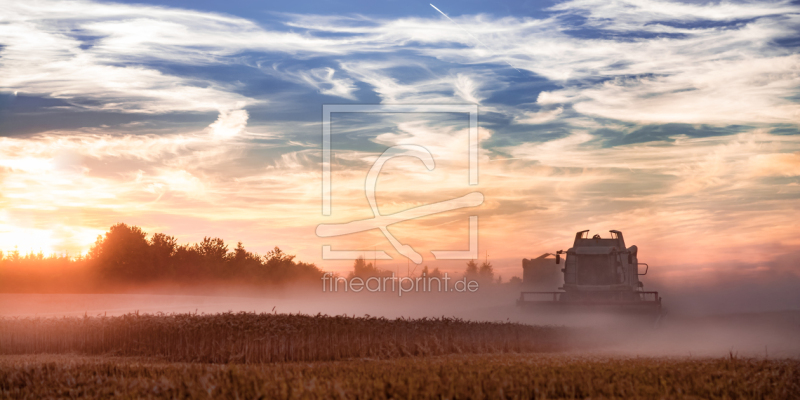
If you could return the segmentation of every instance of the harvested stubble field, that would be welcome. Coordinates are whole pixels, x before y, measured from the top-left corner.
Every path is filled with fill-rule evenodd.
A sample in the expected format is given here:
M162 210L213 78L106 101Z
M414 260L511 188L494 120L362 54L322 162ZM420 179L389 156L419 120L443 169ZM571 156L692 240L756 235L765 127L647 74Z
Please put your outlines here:
M606 358L545 354L474 354L400 358L387 360L365 359L312 363L226 364L169 363L152 359L53 355L0 356L0 398L107 398L113 396L128 398L208 398L223 399L260 398L281 399L372 398L376 399L487 398L513 399L576 398L687 398L720 399L742 398L781 399L800 398L800 360L759 360L730 357L714 359L666 358Z
M514 323L473 322L447 318L400 319L392 320L374 317L316 316L241 312L207 315L185 314L129 314L117 317L13 318L0 319L0 354L65 354L136 356L160 357L170 361L217 363L252 363L302 361L325 361L365 357L388 358L468 353L520 353L561 351L575 346L574 331L566 328L533 326Z

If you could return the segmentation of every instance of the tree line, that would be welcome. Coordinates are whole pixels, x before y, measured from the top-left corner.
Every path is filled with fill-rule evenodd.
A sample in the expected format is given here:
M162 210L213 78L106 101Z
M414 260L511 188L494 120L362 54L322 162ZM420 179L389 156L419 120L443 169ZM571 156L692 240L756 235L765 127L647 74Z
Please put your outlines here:
M99 236L86 255L74 258L56 255L45 256L41 253L21 255L16 250L7 254L0 253L0 289L4 291L35 291L41 287L59 286L68 291L70 285L79 289L88 289L91 285L116 284L126 285L165 282L184 284L218 282L242 282L250 284L271 284L278 285L293 282L318 282L324 272L314 264L295 260L295 256L287 254L277 247L263 255L247 251L240 241L232 250L221 238L205 237L200 243L179 245L175 237L161 233L156 233L149 237L140 227L119 223L110 228L105 234Z
M247 251L240 241L232 250L220 237L206 237L199 243L179 245L175 237L160 232L149 236L140 227L119 223L112 226L104 235L100 235L85 256L71 257L64 255L45 256L41 252L22 255L17 251L6 253L0 252L0 292L71 292L114 291L116 287L156 283L170 283L180 285L227 282L254 285L281 285L289 283L301 283L318 284L324 272L314 264L295 260L295 256L287 254L277 247L263 255ZM486 283L500 283L500 277L495 279L492 264L487 260L480 265L470 259L463 273L468 279ZM376 268L362 257L354 261L353 268L348 277L392 276L392 272ZM443 274L437 267L432 270L425 266L415 275L442 278ZM520 281L515 277L510 282Z
M502 283L502 277L495 278L494 269L493 265L487 260L479 265L475 260L469 260L466 265L463 275L469 280L474 280L483 283ZM392 276L393 271L380 269L376 267L371 263L366 261L362 256L354 261L353 271L348 274L348 278L358 277L365 278L371 277ZM416 276L428 277L441 279L445 275L437 268L430 270L426 264L418 274L413 274ZM518 284L521 283L521 279L517 277L513 277L509 282Z

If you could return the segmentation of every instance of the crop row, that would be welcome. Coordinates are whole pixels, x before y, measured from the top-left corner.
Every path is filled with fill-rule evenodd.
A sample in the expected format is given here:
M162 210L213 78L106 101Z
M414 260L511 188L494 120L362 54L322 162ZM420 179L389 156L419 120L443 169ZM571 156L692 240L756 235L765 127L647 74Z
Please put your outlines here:
M0 354L76 353L89 355L110 354L124 356L157 356L172 361L225 363L229 362L250 363L301 361L322 361L364 357L382 358L463 353L518 353L560 351L570 345L571 331L565 328L527 325L512 323L476 322L447 318L401 319L390 320L386 318L256 313L241 312L208 315L186 314L129 314L117 317L13 318L0 319Z

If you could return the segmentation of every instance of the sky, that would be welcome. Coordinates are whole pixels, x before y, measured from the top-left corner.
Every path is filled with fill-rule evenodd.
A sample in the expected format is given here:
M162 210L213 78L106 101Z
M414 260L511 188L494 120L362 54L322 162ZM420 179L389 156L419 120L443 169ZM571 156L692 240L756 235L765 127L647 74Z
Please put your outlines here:
M229 1L126 2L7 0L0 2L0 244L3 251L85 254L97 236L119 221L139 226L149 233L165 232L188 244L212 235L262 254L276 246L326 270L345 271L351 261L323 260L321 248L386 251L394 260L379 261L379 268L415 269L377 230L328 239L316 236L317 225L373 218L364 190L367 172L383 151L395 145L421 145L430 151L437 166L432 170L410 157L387 162L376 183L379 212L393 213L478 192L485 196L482 205L393 224L391 234L423 255L423 264L453 271L463 269L463 261L435 261L430 250L467 250L469 215L479 217L479 252L503 277L521 276L521 259L570 248L575 232L588 229L607 238L609 229L620 230L661 279L716 281L727 275L749 280L800 279L800 242L800 3L783 1L747 2L609 0L461 2ZM331 115L332 215L322 214L322 106L334 104L418 105L419 113L338 113ZM479 184L468 185L468 114L425 112L426 105L478 105Z

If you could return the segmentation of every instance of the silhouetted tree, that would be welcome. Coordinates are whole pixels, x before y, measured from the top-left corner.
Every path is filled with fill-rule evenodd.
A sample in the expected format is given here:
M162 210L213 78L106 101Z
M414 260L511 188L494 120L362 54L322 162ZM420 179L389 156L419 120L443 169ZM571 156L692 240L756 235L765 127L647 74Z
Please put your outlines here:
M105 237L99 236L95 244L90 251L90 257L105 278L113 280L122 280L139 281L153 279L153 267L149 259L149 244L146 238L146 234L141 228L134 226L129 226L123 223L118 223L110 228Z
M197 245L184 244L177 247L171 261L174 279L180 282L185 282L201 280L208 278L207 271L200 266L203 264L203 258L197 249Z
M229 270L232 276L251 277L256 277L260 272L262 266L261 257L256 254L247 251L241 242L237 242L237 246L229 257Z
M227 273L225 266L227 259L228 251L228 247L221 238L216 238L204 237L203 241L195 245L196 252L202 257L202 263L203 269L208 277L226 278L232 274Z
M359 257L354 261L353 270L352 272L348 274L348 279L357 276L362 278L386 276L390 276L391 272L378 269L372 263L368 263L363 257Z
M493 268L492 264L485 260L480 266L478 271L478 275L480 279L486 282L491 282L493 279Z
M175 237L160 233L155 233L152 237L149 242L151 258L155 273L159 277L173 277L175 273L174 259L173 258L177 250L177 241Z
M322 276L323 272L313 264L294 261L295 256L285 254L280 248L276 247L264 256L264 270L266 274L266 278L273 283L283 283L291 281L305 281L318 279Z
M444 275L440 271L437 266L433 271L430 271L427 265L423 268L422 272L423 276L434 278L443 278Z
M475 279L478 275L478 266L474 259L467 262L466 275L467 279Z

